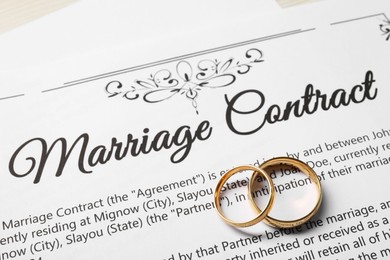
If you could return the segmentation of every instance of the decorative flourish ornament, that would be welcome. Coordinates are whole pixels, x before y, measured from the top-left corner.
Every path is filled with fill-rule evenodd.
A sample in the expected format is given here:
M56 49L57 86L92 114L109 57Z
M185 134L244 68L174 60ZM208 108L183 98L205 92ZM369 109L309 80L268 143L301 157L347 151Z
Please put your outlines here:
M195 68L188 61L182 60L177 63L175 72L165 69L160 70L155 73L150 75L146 80L135 80L134 84L126 85L121 82L116 80L109 82L106 86L106 91L110 97L120 96L129 100L134 100L142 96L143 100L148 103L155 103L167 100L177 95L181 95L187 98L192 104L197 114L198 114L196 99L201 91L207 88L212 89L226 87L234 83L238 75L247 74L251 69L253 64L263 62L263 53L257 49L253 48L246 51L245 56L245 61L237 61L231 58L223 62L218 60L203 60L199 61Z
M385 19L384 24L380 24L379 26L381 31L382 31L385 36L387 36L386 38L387 42L390 38L390 20L386 20Z

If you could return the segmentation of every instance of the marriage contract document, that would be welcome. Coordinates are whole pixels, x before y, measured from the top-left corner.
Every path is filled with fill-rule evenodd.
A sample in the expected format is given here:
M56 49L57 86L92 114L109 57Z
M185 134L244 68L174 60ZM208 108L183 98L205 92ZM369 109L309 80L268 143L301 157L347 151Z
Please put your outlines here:
M0 220L0 259L146 259L169 260L214 259L284 259L288 260L341 259L355 260L386 259L390 258L390 121L388 115L390 108L390 3L385 0L368 1L325 1L278 13L246 18L239 22L193 32L184 32L174 38L118 47L117 51L77 57L58 63L3 74L0 98L1 131L0 138L0 193L2 198ZM231 168L245 164L258 166L264 161L277 156L287 156L299 159L312 167L320 179L323 190L323 203L317 215L307 223L295 228L276 229L261 223L249 228L235 229L223 222L216 213L213 194L216 183ZM288 220L302 216L312 207L314 194L312 181L296 169L275 166L269 173L275 183L276 197L270 216ZM254 214L246 196L249 173L241 173L225 185L219 202L228 216L238 220L249 220ZM267 187L261 184L253 193L261 208L269 195Z

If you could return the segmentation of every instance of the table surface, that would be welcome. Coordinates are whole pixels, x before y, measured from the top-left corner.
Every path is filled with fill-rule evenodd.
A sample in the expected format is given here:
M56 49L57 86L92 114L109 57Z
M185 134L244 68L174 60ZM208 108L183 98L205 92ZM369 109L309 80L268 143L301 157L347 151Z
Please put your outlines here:
M0 0L0 33L11 30L15 28L28 22L60 9L75 2L80 0L14 0ZM315 1L319 0L276 0L281 7L285 8L296 5Z

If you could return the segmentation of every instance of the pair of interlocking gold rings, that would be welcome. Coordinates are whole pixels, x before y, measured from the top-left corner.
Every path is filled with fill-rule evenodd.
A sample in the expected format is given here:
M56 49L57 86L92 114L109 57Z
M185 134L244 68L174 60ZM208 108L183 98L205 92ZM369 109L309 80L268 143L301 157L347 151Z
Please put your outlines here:
M268 225L279 228L290 228L302 225L313 217L318 211L320 207L322 199L322 192L320 180L314 170L302 161L288 157L277 157L264 162L258 167L248 165L235 167L224 174L217 184L214 195L214 202L219 216L227 223L236 227L248 227L256 224L263 220ZM290 220L281 220L268 216L268 215L272 208L275 196L275 188L272 179L264 169L281 164L292 166L298 169L309 177L316 187L317 195L316 203L310 212L306 215L298 219ZM239 172L246 171L253 171L248 187L248 197L251 205L257 215L249 221L241 222L234 221L228 218L223 214L220 202L220 197L222 189L224 185L230 177ZM265 208L262 210L258 207L254 200L252 189L260 173L268 183L269 191L269 197Z

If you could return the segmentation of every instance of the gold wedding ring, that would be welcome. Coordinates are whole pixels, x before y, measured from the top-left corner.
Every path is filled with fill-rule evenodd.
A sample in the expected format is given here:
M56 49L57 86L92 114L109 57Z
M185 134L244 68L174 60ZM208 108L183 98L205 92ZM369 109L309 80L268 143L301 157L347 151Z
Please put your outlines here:
M292 220L281 220L273 218L268 215L265 217L264 222L269 225L279 228L290 228L302 225L314 216L318 211L320 207L322 199L322 192L320 180L314 170L302 161L293 158L287 157L277 157L266 161L260 165L260 168L264 170L269 167L282 164L292 166L297 168L309 177L310 179L315 185L317 192L317 199L316 203L310 212L306 215L298 219ZM251 192L247 193L252 206L259 212L263 212L258 207L254 200L253 196ZM251 178L250 183L248 187L250 191L251 190L258 174L254 173Z
M275 190L274 185L270 176L263 170L254 166L248 165L236 167L230 170L223 175L217 184L214 194L214 200L215 206L220 217L227 223L233 226L238 227L248 227L258 223L265 218L270 211L272 207L274 199L275 194ZM256 205L255 209L257 209L257 213L256 217L248 221L242 222L233 221L225 216L222 211L220 201L220 196L223 186L230 177L237 173L246 170L253 171L252 178L256 175L261 174L268 183L270 190L270 194L266 205L264 210L260 210ZM248 197L251 198L251 189L248 189Z
M320 180L314 170L302 161L288 157L277 157L266 161L258 167L252 166L242 166L236 167L229 171L224 175L222 176L217 185L214 195L214 200L217 211L220 217L227 223L233 226L240 227L249 227L263 220L268 225L279 228L290 228L302 225L313 217L319 210L322 200L322 190ZM311 182L315 184L317 195L316 203L309 213L300 218L292 220L279 220L268 215L272 207L275 195L275 188L272 179L265 170L272 166L280 165L282 164L292 166L298 169L310 178ZM226 218L222 212L220 201L220 195L223 186L230 177L235 174L245 170L251 170L253 171L248 188L248 198L253 208L256 212L256 217L246 222L237 222ZM269 198L264 210L259 209L253 197L252 189L260 173L268 183L269 191Z

